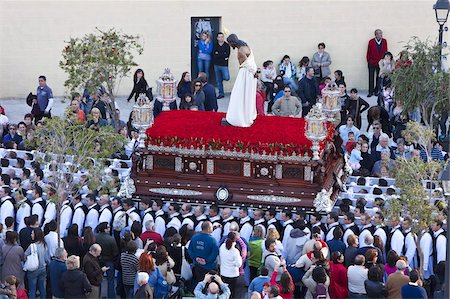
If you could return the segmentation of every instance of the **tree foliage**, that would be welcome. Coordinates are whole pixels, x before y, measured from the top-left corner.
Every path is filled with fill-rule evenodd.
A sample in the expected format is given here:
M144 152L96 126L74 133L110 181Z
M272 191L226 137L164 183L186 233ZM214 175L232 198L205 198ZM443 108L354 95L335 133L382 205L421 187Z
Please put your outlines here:
M439 67L441 59L440 46L436 44L432 44L427 40L422 42L418 37L414 37L404 46L404 50L412 61L411 65L396 69L391 78L395 90L396 98L403 100L406 112L410 113L419 108L424 122L429 128L433 128L434 118L442 112L450 109L450 90L449 86L450 78L450 74L446 72Z
M436 138L434 131L430 128L425 127L421 124L417 122L413 121L409 121L406 125L406 129L402 133L406 141L415 144L426 153L427 157L427 161L431 161L431 149L432 143Z
M55 203L57 210L57 221L59 230L59 212L63 202L70 197L77 197L80 193L80 187L78 181L74 178L74 174L81 173L87 174L89 178L89 189L94 190L109 186L112 180L104 170L105 166L102 162L102 159L109 158L115 153L119 151L123 145L123 141L121 136L113 131L112 127L109 126L101 127L97 130L93 129L88 129L82 124L71 122L66 114L64 118L54 117L50 119L46 119L43 127L37 129L36 133L38 137L35 145L38 153L46 153L42 159L47 163L47 173L49 184L54 190L50 194L49 200Z

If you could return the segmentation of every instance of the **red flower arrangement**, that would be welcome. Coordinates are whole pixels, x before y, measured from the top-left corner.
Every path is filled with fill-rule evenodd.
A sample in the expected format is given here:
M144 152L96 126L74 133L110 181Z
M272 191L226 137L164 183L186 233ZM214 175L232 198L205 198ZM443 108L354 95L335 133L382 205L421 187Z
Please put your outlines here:
M305 120L301 118L296 118L259 115L251 127L245 128L221 125L221 118L226 117L224 113L197 111L178 110L161 113L156 119L153 126L146 131L146 145L152 145L169 147L220 150L242 152L248 152L272 155L276 154L286 156L312 154L310 148L313 144L305 137ZM327 143L333 141L334 127L328 123L328 136L320 145L322 150Z

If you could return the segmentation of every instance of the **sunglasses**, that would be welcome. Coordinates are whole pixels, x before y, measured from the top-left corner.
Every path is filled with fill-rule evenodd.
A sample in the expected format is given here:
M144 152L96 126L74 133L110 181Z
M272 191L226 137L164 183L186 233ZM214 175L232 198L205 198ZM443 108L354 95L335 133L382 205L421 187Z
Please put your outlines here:
M284 90L284 92L292 92L289 90Z
M195 84L196 87L200 87L202 85L200 84Z

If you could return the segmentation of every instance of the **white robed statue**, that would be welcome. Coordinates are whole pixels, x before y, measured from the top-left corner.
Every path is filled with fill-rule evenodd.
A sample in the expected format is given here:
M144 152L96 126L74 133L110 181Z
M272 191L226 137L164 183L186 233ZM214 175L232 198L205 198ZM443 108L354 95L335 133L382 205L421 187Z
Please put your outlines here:
M226 116L226 120L230 125L240 127L250 127L253 123L257 116L256 103L256 92L257 80L255 75L257 71L257 66L252 51L246 43L238 38L235 34L231 34L227 39L229 44L233 49L238 48L238 52L237 54L240 68L231 93L230 100Z

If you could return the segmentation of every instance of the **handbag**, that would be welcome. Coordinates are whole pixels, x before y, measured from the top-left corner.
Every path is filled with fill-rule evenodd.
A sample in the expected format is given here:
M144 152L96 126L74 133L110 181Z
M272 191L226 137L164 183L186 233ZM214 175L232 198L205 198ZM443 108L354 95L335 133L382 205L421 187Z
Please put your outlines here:
M185 246L182 246L182 258L181 273L181 277L186 281L188 281L192 279L193 277L192 269L191 269L190 265L187 261L185 257Z
M23 269L25 271L34 271L38 269L39 265L39 260L37 251L36 244L33 243L29 246L31 246L31 254L27 256L27 258L24 264Z

